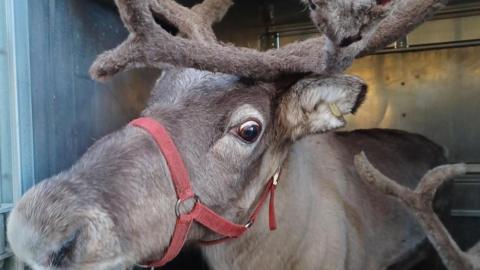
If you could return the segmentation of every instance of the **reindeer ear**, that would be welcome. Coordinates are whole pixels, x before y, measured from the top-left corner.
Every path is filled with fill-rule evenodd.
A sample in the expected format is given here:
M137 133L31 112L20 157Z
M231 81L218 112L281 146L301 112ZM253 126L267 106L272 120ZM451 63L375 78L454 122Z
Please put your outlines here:
M340 74L320 77L313 77L302 79L292 86L290 90L284 93L280 98L279 105L277 110L278 134L286 139L295 140L307 135L315 133L324 132L344 126L345 122L343 115L353 113L357 110L365 98L367 87L365 83L359 77Z

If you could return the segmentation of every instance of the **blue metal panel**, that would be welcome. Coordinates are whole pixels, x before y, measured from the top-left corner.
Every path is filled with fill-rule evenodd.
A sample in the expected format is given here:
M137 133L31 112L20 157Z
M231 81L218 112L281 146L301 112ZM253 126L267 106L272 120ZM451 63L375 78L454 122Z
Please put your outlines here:
M0 266L4 269L23 269L23 265L8 257L13 254L6 249L5 226L6 217L12 206L12 202L18 199L22 192L22 179L27 179L25 185L31 182L33 170L31 123L30 87L29 82L30 77L29 60L29 41L27 0L5 0L0 5L0 137L1 190L0 225Z
M10 96L10 90L9 92L11 82L9 74L9 58L7 52L8 43L7 36L6 4L0 4L0 30L0 203L8 202L12 201L11 190L12 174L12 164L11 155L12 151L11 146L11 134L10 129L11 123Z
M88 74L89 66L98 54L119 44L127 35L115 10L110 6L91 0L67 0L57 1L40 0L29 2L30 20L30 51L33 116L35 179L39 181L71 166L96 139L118 128L137 115L143 107L154 81L159 71L148 70L136 71L117 76L112 82L105 84L93 83Z
M14 32L15 59L14 63L15 75L15 86L17 123L15 127L18 138L17 139L19 154L18 164L19 175L19 179L14 182L14 198L18 198L20 194L33 185L33 175L34 171L33 150L32 121L31 86L30 83L30 56L29 37L28 14L28 0L9 0L13 6L14 24L13 28Z

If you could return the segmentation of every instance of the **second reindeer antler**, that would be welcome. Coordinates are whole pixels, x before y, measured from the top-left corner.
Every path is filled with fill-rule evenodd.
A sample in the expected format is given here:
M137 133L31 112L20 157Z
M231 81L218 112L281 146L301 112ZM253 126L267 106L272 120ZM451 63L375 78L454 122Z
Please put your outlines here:
M436 191L443 183L452 178L466 173L466 164L445 165L435 168L425 174L414 191L410 189L400 185L380 172L372 165L363 152L355 157L355 166L361 178L369 184L375 187L384 193L400 200L413 213L424 230L428 238L440 256L445 266L450 270L476 270L480 269L480 264L479 255L476 249L480 249L480 245L467 253L462 251L458 246L433 210L433 202Z

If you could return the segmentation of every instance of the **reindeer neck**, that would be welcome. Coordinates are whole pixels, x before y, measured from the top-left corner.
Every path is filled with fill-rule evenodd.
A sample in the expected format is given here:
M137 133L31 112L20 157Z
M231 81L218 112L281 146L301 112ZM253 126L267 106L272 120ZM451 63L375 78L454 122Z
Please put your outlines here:
M310 248L305 244L311 242L311 236L307 236L305 232L313 232L314 223L322 219L318 217L319 211L315 208L317 194L315 192L318 186L314 177L310 177L313 173L310 166L305 167L306 155L304 155L305 147L299 148L296 144L291 147L283 166L276 195L276 208L278 229L274 231L269 231L268 207L263 208L254 226L243 237L215 246L202 247L213 269L300 269L304 266L308 269L307 265L295 265ZM315 258L325 252L323 244L312 249L316 252ZM319 243L326 243L326 234L321 233L317 235L313 234L313 237L318 237ZM328 140L328 135L320 135L318 140Z

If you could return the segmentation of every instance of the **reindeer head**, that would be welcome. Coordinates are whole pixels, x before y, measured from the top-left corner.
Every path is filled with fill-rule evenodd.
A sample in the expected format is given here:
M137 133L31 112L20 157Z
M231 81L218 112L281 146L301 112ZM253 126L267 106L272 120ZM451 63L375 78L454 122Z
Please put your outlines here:
M365 96L366 86L361 79L349 75L326 73L336 63L332 60L341 48L324 37L300 43L281 49L264 53L227 46L217 42L210 25L221 18L232 3L228 0L208 0L190 10L171 1L150 1L116 0L120 13L125 24L131 33L128 39L119 47L100 56L90 71L95 79L104 78L129 67L148 66L160 67L164 70L156 85L147 108L142 114L163 124L171 136L188 170L193 189L203 203L232 222L245 223L269 177L280 168L292 143L302 137L310 134L332 130L345 124L342 115L354 112ZM130 125L97 141L72 168L53 177L28 191L13 210L8 221L8 238L14 253L35 269L108 269L120 265L125 266L160 258L171 240L176 218L174 209L177 200L165 159L150 135L141 129ZM200 225L195 224L188 238L189 243L216 237ZM180 36L172 36L154 21L153 14L175 26L179 31ZM186 67L204 68L210 71L202 71Z

